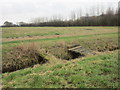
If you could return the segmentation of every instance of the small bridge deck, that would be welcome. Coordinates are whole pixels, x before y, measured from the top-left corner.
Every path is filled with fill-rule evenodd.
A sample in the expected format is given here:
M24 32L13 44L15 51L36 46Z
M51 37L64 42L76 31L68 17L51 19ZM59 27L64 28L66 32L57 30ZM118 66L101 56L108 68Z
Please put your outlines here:
M74 52L86 55L87 54L93 54L92 51L86 49L81 46L76 46L78 47L74 47L67 50L73 52Z

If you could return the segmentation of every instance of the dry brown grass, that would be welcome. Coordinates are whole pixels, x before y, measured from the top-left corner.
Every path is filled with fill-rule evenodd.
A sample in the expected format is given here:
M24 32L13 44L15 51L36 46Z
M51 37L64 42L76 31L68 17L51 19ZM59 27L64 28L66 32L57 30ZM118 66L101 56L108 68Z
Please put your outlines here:
M40 64L44 63L48 60L44 58L44 56L41 51L39 47L33 43L31 44L22 45L12 48L12 49L11 51L3 55L3 72L9 72L25 68L32 66L39 63Z

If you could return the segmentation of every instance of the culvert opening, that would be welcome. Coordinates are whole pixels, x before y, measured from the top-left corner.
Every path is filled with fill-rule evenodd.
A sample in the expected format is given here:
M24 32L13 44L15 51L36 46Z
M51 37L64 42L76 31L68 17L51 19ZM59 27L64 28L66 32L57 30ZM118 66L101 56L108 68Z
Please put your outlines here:
M78 58L86 56L88 54L94 54L92 52L84 48L79 45L73 45L75 46L66 47L68 46L64 47L59 46L61 47L56 47L52 50L50 50L54 52L49 52L52 54L56 57L63 60L69 60Z
M78 46L73 47L68 49L68 54L69 54L71 58L67 60L74 59L86 56L88 54L94 54L92 52L82 47L77 45Z
M69 60L74 59L82 57L86 56L85 55L74 51L68 51L68 53L70 57L71 58L66 59Z
M79 45L74 45L70 46L65 46L61 47L63 46L56 47L56 46L50 50L50 53L56 57L57 58L63 60L69 60L78 58L83 57L85 57L87 55L92 55L90 54L94 55L96 53L94 53L90 50L88 50Z

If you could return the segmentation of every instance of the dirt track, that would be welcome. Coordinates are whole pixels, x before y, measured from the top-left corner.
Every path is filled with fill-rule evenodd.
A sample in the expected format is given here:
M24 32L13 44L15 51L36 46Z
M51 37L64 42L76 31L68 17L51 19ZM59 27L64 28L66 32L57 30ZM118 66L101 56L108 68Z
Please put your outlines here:
M60 37L67 36L74 36L72 35L50 35L48 36L37 36L25 37L13 38L6 38L2 39L3 43L5 41L6 42L7 41L11 41L22 40L26 40L39 39L52 38Z
M62 35L53 35L39 36L28 36L24 37L12 38L3 38L2 41L5 42L9 41L13 41L26 40L30 40L39 39L43 39L56 38L62 37L75 36L80 36L80 34L66 34ZM96 35L94 34L90 33L92 34L85 33L87 34L83 34L86 35ZM105 32L106 33L101 33L99 34L109 34ZM95 34L98 35L99 33L97 33ZM82 37L82 34L81 35Z

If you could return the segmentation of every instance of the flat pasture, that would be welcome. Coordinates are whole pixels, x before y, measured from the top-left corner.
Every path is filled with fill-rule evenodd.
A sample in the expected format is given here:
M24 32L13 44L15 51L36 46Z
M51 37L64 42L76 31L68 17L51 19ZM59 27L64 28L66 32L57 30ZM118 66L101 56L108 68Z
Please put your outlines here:
M2 41L3 41L0 45L2 46L3 52L2 50L3 60L3 75L2 73L3 81L3 88L58 88L117 88L119 87L118 82L119 84L120 79L118 76L118 52L120 48L118 44L118 27L94 27L90 26L92 27L8 27L2 28ZM81 47L87 51L91 52L90 54L85 54L81 52L79 53L74 52L70 52L69 49L72 48L77 47L75 46Z

